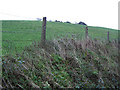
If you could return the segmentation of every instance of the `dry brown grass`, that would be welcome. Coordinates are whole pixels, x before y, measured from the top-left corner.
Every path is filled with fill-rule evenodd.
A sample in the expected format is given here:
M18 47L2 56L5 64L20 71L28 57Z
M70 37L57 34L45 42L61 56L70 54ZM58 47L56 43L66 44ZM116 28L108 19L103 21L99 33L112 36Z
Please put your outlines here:
M26 47L22 54L18 55L15 57L13 57L9 55L3 57L3 87L9 87L14 88L12 87L27 88L31 87L36 88L64 88L62 87L71 88L120 88L120 70L119 65L120 67L120 61L118 61L118 43L114 41L112 42L103 42L96 40L91 40L89 37L88 40L82 40L63 38L65 39L60 39L51 41L47 41L45 47L41 49L41 44L39 43L34 42L32 46L28 47Z

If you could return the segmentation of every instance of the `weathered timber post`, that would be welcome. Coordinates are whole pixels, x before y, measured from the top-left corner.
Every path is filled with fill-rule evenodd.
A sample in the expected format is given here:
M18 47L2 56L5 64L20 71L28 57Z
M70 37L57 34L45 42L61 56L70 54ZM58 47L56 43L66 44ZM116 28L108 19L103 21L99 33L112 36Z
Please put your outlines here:
M85 31L85 47L87 51L88 45L88 26L86 26Z
M88 35L88 26L86 26L85 37L87 41Z
M107 33L107 40L109 43L109 30Z
M42 29L41 38L41 44L44 45L46 40L46 17L43 17Z

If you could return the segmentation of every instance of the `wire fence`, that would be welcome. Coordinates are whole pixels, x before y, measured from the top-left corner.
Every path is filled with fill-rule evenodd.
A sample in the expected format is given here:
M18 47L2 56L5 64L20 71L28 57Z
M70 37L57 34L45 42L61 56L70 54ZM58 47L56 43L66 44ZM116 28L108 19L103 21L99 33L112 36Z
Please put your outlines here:
M110 40L115 40L115 39L115 38L111 37L112 36L117 37L116 36L117 34L118 33L114 33L112 32L114 31L110 30L105 31L104 29L104 33L95 31L95 30L89 27L85 27L81 28L81 31L75 30L77 31L73 30L69 31L66 29L66 31L61 29L65 29L61 27L63 27L64 26L59 26L60 24L59 25L55 27L54 23L50 26L46 27L46 23L45 25L42 25L42 23L37 21L33 22L28 22L30 21L26 22L22 23L23 22L16 22L18 21L14 22L14 20L12 23L8 21L8 22L3 23L3 30L1 31L3 35L2 36L3 40L2 38L3 45L2 43L3 53L9 53L15 51L22 51L25 46L28 46L32 44L32 42L36 41L40 41L44 39L51 40L57 38L73 38L73 37L77 39L84 39L88 37L93 38L91 39L107 40L112 41ZM56 28L60 31L55 30ZM68 26L68 29L70 29L73 27L69 28ZM44 35L42 39L42 36L44 34L46 35ZM33 27L32 25L33 23ZM31 30L30 28L31 26ZM47 27L47 31L46 29ZM116 38L116 40L118 39ZM15 24L17 25L14 25Z

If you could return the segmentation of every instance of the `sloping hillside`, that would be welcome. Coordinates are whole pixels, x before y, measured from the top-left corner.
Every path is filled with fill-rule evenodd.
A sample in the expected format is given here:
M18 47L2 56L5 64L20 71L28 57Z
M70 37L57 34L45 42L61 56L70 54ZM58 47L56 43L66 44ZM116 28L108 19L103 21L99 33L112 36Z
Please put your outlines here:
M84 38L85 38L85 26L74 24L55 22L47 22L47 30L46 35L47 39L45 45L41 44L40 40L41 36L41 30L42 22L40 21L3 21L3 29L2 33L3 54L2 59L3 65L2 76L2 87L7 88L18 88L22 89L39 88L116 88L120 89L120 62L118 59L119 54L118 47L119 45L117 41L118 37L118 31L116 30L106 28L98 27L88 26L89 36L86 41ZM107 33L109 29L110 35L110 42L107 41Z
M21 52L21 50L23 50L25 46L27 46L31 45L33 41L40 41L41 35L42 26L42 22L40 21L21 21L14 20L10 21L2 21L2 36L3 44L2 42L3 48L3 54L10 53L14 53ZM76 24L63 23L57 22L47 22L47 30L46 34L47 40L51 40L55 39L59 37L60 38L66 37L70 38L70 37L74 36L79 39L84 39L85 35L85 26ZM92 39L96 38L100 40L107 40L107 33L109 30L110 34L110 39L111 41L118 38L118 31L116 30L105 28L99 27L95 27L89 26L89 37L93 38Z
M59 39L48 41L46 43L44 49L39 42L38 44L37 42L30 46L25 48L22 54L16 54L15 56L7 55L2 58L3 60L3 87L10 88L39 88L119 88L120 90L120 70L119 65L120 67L120 62L118 59L118 43L116 42L107 43L89 39L88 41L63 38L65 39ZM85 45L87 44L88 46Z

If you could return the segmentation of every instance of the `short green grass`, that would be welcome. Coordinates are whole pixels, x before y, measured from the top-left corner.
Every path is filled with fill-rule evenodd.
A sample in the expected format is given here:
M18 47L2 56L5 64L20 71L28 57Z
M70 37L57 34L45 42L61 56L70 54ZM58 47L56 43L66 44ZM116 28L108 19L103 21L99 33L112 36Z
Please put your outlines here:
M41 37L42 23L42 21L28 21L8 20L3 20L2 23L2 42L3 54L13 53L13 54L17 52L18 53L22 51L25 46L31 45L33 41L40 41ZM47 27L46 36L47 40L51 40L60 37L60 38L65 37L71 37L72 35L76 35L76 37L80 39L84 39L85 35L85 26L76 24L63 23L57 22L47 22ZM110 33L110 40L117 39L118 37L118 31L113 29L104 28L100 27L97 27L89 26L89 35L92 39L96 38L102 40L106 40L107 38L107 33L108 29Z

